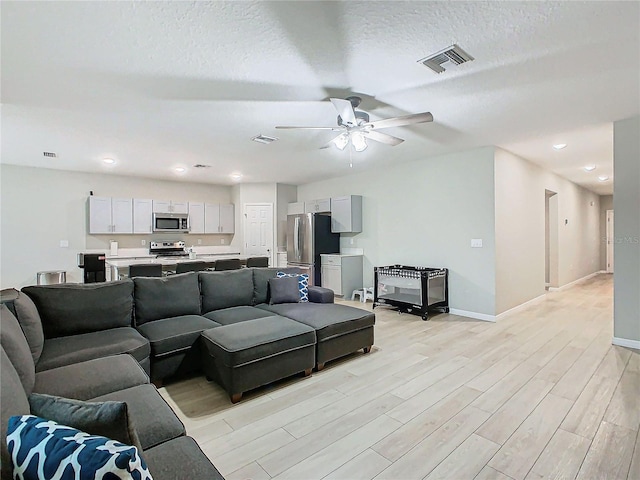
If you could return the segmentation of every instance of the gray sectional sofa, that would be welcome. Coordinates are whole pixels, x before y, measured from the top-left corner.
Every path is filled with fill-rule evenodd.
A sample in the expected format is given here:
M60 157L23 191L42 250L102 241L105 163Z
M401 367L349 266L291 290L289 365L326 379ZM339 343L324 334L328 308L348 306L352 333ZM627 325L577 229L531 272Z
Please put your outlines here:
M298 373L308 376L314 367L319 370L329 361L362 349L367 353L373 344L374 316L370 311L333 304L333 292L319 287L309 287L309 302L272 303L269 286L279 268L249 268L234 271L188 273L162 278L146 278L94 284L73 284L26 287L2 308L2 452L3 479L7 465L5 434L9 416L29 413L28 397L32 393L43 393L82 400L98 401L117 400L126 402L139 434L144 456L154 478L221 478L194 441L185 435L185 428L148 379L157 384L199 369L226 389L233 403L241 399L243 392Z

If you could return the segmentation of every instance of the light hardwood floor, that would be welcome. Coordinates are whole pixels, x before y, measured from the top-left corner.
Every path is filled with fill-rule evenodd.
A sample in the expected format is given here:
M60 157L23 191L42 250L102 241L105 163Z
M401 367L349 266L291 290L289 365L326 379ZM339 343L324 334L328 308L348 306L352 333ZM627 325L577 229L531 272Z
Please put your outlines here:
M568 289L547 294L544 300L495 324L441 314L424 323L419 317L376 308L375 346L370 354L357 353L333 363L310 377L291 379L247 394L239 404L232 405L223 389L199 376L175 383L160 390L204 451L228 480L241 479L474 479L531 480L544 479L640 479L640 352L612 345L612 276L603 274ZM343 302L362 308L361 302Z

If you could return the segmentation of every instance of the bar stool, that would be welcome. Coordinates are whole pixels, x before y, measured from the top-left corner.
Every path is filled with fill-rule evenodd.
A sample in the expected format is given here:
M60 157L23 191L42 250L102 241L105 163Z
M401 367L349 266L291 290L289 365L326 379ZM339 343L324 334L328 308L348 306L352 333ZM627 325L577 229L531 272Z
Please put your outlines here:
M254 267L268 267L269 258L267 257L249 257L246 262L246 266L247 268Z
M240 259L237 258L233 259L225 259L217 260L215 266L215 271L231 270L240 269L241 267L241 263Z
M197 261L195 262L190 262L178 263L176 267L176 274L205 270L207 267L206 262L202 261Z
M134 264L129 266L129 278L140 277L162 277L162 264Z

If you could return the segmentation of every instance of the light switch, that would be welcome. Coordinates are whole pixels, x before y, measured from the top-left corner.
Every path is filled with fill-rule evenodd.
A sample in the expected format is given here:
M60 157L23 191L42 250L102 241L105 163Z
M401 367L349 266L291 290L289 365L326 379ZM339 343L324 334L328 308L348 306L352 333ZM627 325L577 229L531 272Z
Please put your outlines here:
M69 241L67 240L60 240L59 244L61 248L68 248L69 246Z
M482 248L483 246L483 240L481 239L471 239L471 247L474 248Z

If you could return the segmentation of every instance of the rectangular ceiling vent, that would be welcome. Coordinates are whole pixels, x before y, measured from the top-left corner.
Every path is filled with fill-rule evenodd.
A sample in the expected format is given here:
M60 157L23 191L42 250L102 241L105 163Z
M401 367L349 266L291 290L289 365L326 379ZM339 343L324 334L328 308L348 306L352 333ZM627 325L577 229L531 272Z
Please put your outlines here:
M273 143L273 142L278 140L278 138L276 137L271 137L260 134L256 136L251 139L252 140L259 143L268 144Z
M43 152L44 157L57 158L57 154L53 152Z
M211 168L211 165L201 164L196 164L192 166L195 168Z
M456 44L453 45L420 60L418 62L423 64L435 72L439 74L445 71L443 65L449 62L454 65L458 65L475 60L472 56L466 52Z

